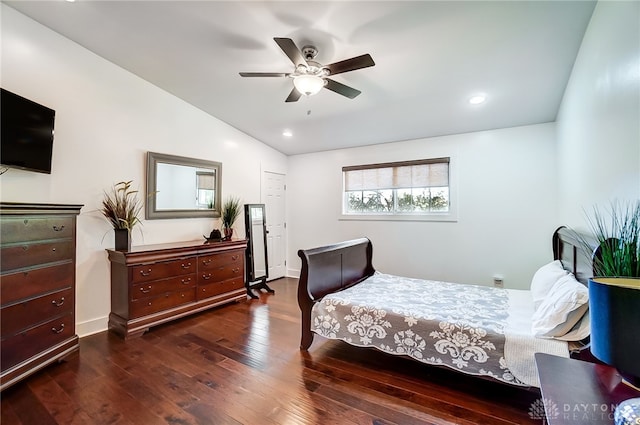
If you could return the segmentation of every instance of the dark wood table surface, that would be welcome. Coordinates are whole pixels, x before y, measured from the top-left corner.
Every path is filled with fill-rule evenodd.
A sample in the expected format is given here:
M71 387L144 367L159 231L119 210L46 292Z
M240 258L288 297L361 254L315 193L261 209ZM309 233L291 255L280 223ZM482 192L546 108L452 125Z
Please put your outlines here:
M590 425L613 424L615 407L621 402L628 399L640 397L640 392L623 382L621 377L614 368L606 365L593 363L536 352L535 356L548 425L567 425L586 424Z

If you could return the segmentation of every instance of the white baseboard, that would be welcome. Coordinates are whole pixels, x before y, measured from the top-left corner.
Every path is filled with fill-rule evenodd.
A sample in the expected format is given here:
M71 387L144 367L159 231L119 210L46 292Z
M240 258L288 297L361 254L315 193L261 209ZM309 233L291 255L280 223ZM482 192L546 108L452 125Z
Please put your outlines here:
M300 270L298 269L293 269L287 268L286 275L288 277L292 278L296 278L296 279L300 277Z
M108 317L107 316L98 318L87 321L80 323L76 323L76 332L80 338L105 331L108 329Z

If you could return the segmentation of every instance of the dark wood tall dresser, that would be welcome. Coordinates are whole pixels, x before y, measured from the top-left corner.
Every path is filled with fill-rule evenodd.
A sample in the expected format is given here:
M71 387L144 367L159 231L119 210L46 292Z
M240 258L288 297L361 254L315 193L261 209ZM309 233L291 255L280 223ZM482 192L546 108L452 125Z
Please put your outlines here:
M109 318L109 329L126 339L142 335L151 327L223 304L246 298L244 257L247 244L246 239L220 242L206 243L199 241L180 242L142 246L135 246L129 251L107 250L111 264L111 312Z
M53 362L79 349L78 338L75 329L75 274L76 252L76 217L80 212L82 205L38 204L14 203L2 202L0 206L0 359L0 391Z

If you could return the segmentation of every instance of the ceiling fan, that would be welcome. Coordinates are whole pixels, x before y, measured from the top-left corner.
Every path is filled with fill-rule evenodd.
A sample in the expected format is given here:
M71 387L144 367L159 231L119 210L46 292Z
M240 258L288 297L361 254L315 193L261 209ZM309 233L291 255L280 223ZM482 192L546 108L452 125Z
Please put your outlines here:
M294 87L285 102L297 102L303 94L308 96L318 93L323 87L352 99L359 95L360 91L329 78L330 76L376 65L370 55L366 54L327 65L323 65L313 60L318 52L315 46L307 45L300 50L290 38L274 38L274 40L296 67L292 73L243 72L239 72L242 77L283 77L292 78Z

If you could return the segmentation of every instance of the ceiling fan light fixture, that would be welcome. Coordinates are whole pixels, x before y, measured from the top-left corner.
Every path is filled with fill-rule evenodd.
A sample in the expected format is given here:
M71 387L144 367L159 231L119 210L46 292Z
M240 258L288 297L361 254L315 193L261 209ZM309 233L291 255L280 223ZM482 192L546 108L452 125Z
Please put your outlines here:
M313 75L299 75L294 78L293 83L296 89L301 93L305 95L309 96L313 95L317 93L323 88L325 84L325 80L319 76Z

